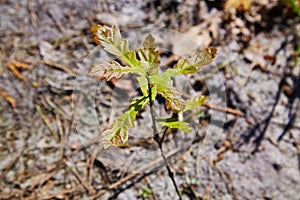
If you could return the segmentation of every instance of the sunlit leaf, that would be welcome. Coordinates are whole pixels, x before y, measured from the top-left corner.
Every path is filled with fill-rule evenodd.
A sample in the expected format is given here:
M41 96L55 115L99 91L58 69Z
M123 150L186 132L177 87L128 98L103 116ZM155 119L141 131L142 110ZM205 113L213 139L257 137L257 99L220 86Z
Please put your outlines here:
M129 109L134 110L138 112L140 112L149 101L148 95L146 96L142 96L131 102L130 105Z
M134 128L135 126L135 121L137 113L141 111L146 104L148 103L149 99L147 96L142 96L135 100L130 103L130 105L129 109L119 116L113 124L111 128L103 132L101 142L104 146L104 148L108 148L110 146L121 146L125 144L127 142L129 133L128 132L130 128Z
M91 27L91 29L90 30L93 36L93 41L97 44L102 45L106 51L119 57L131 67L137 68L141 68L142 67L140 62L136 57L136 52L132 50L129 50L129 48L128 41L124 38L122 38L120 31L116 26L109 27L107 26L98 25Z
M189 74L197 72L201 69L201 67L208 64L212 62L212 61L215 57L217 50L216 48L208 48L202 51L198 51L195 53L190 57L185 57L180 59L177 63L175 69L177 69L180 74Z
M198 51L195 53L190 57L184 57L179 60L176 65L175 68L171 68L158 75L157 79L164 83L164 84L168 83L171 79L173 77L185 74L190 74L195 73L200 71L202 66L206 65L212 62L212 61L215 57L217 50L216 48L208 48L202 51Z
M152 87L151 85L151 91L152 97L150 98L154 101L157 95L157 85L153 85Z
M123 39L119 29L115 26L109 27L100 25L96 25L91 28L94 42L103 46L105 50L112 54L117 56L120 60L128 65L124 67L117 62L107 63L94 66L89 74L102 80L103 79L109 80L113 78L119 78L126 73L133 73L138 75L137 80L143 95L130 103L128 109L119 116L110 129L104 130L101 141L104 145L104 147L124 145L128 141L129 129L135 126L136 115L148 104L150 100L154 101L158 93L164 97L166 102L166 108L175 113L191 110L200 106L208 99L203 96L198 96L186 101L182 99L181 94L173 85L172 77L199 72L202 66L209 64L215 57L217 52L217 48L208 48L202 51L198 51L190 57L184 57L179 60L174 68L168 69L159 74L159 52L154 38L150 33L145 39L142 48L135 51L130 49L127 41L124 37ZM191 132L192 130L186 122L179 121L173 118L157 121L162 125L171 128L179 129L184 132ZM153 95L149 96L150 92ZM152 106L152 101L150 105Z
M148 94L148 85L147 78L143 76L139 76L141 77L137 77L137 80L139 84L141 90L144 96L147 96Z
M174 87L170 86L160 85L161 84L157 85L157 92L159 93L165 98L166 102L166 108L170 110L175 113L181 112L183 111L185 107L185 103L183 99L181 97L181 93L177 91Z
M165 99L166 101L166 108L170 110L175 113L180 112L184 110L184 101L181 97L181 93L180 92L176 90L176 88L172 86L172 81L168 77L157 75L155 75L150 77L151 84L156 85L157 87L157 93L161 94Z
M172 77L178 76L181 75L179 71L179 70L171 68L167 70L162 73L158 74L157 76L153 76L151 77L153 81L153 82L158 83L162 85L169 85Z
M161 119L157 120L159 124L161 124L163 126L167 126L169 128L176 128L183 132L188 133L192 132L193 129L191 128L187 122L178 121L178 119L174 118L170 118L166 119Z
M197 108L199 107L203 104L205 103L205 102L208 98L205 96L200 95L202 96L197 96L193 98L186 101L185 105L185 109L184 109L185 111L190 110L194 110L192 109Z
M155 42L155 40L151 34L149 34L146 38L143 44L143 48L138 51L139 58L140 58L143 65L148 71L149 76L150 75L157 74L158 70L158 67L160 63L159 58L159 53L157 49L156 51L157 45Z
M137 77L138 82L141 90L144 96L148 96L149 93L148 88L148 82L146 77L140 76L141 77ZM156 84L152 84L150 83L152 97L150 98L153 100L155 100L157 93L157 86Z
M128 138L128 132L129 128L133 128L135 127L135 123L136 115L138 112L133 109L130 109L119 116L115 122L113 123L112 128L108 129L107 130L103 132L101 141L104 145L105 149L106 148L110 146L119 146L127 142Z
M89 74L90 75L97 78L101 80L103 79L110 80L113 78L119 78L125 73L131 72L131 68L121 66L118 62L114 61L111 62L113 63L109 63L96 65L92 68Z

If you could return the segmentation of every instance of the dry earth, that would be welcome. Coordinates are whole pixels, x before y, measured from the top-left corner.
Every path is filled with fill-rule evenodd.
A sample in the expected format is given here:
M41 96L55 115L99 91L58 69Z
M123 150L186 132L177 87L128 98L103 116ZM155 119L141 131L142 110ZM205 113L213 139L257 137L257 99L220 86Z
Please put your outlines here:
M171 165L184 199L300 199L300 118L299 114L300 78L300 64L296 49L300 39L300 19L284 1L253 0L251 5L238 6L222 3L218 1L176 0L149 1L73 0L60 1L22 0L18 1L0 0L0 7L0 64L0 199L177 199L176 193L164 167L156 168L161 163L152 146L139 138L132 138L132 142L139 145L126 148L120 153L118 149L103 151L99 145L99 135L112 123L113 119L126 104L130 95L114 88L114 84L96 80L86 75L93 64L110 58L92 42L89 28L94 24L118 25L127 35L129 41L140 43L131 31L140 28L165 28L183 33L202 48L213 46L218 48L218 55L212 64L204 68L203 73L178 80L178 86L189 85L188 94L210 94L214 108L202 107L202 115L196 118L195 133L191 136L180 135L175 139L170 132L166 146L167 153L178 153ZM159 41L162 48L170 51L161 52L162 61L171 65L175 62L167 58L175 51L180 55L188 53L191 48L185 41L161 37ZM151 127L144 124L148 119L146 109L140 116L139 123L145 125L133 131L136 135L149 134ZM157 115L165 112L163 103L156 101ZM232 108L225 113L224 108Z

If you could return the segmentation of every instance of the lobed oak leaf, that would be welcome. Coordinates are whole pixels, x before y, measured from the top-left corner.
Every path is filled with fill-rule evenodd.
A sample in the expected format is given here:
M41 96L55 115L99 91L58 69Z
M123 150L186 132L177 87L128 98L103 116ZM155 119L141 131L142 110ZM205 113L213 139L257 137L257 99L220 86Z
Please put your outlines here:
M126 143L128 139L128 132L129 128L134 128L135 126L135 122L136 116L138 112L133 109L130 109L119 116L115 122L113 123L112 128L105 130L102 135L101 142L104 146L104 148L106 148L110 146L118 146L122 145Z
M148 95L146 96L142 96L131 102L130 105L129 109L134 110L137 112L141 111L144 107L149 101Z
M174 118L169 118L167 119L161 119L157 120L159 124L161 124L163 126L167 126L169 128L176 128L182 131L182 132L186 132L187 133L192 132L192 129L187 122L178 121L178 119Z
M185 107L184 111L191 110L195 109L193 108L197 108L199 107L203 104L205 103L205 102L208 98L205 96L200 95L186 101Z
M128 110L118 117L114 123L113 122L112 128L105 130L102 135L101 142L104 146L104 148L108 148L110 146L121 146L125 144L127 142L129 133L128 132L130 128L134 128L135 126L135 121L137 113L141 111L146 104L147 104L149 100L148 96L142 96L135 100L130 103L130 106Z
M139 49L138 54L143 66L147 71L149 75L153 75L158 73L158 68L160 63L159 58L159 51L155 48L157 48L157 45L154 38L150 33L145 39L143 44L143 48L141 49Z
M161 94L165 99L166 101L166 108L170 110L175 113L181 112L183 111L185 107L185 103L181 96L180 92L177 91L174 87L170 86L161 85L157 85L157 92Z
M93 36L93 40L96 44L101 45L103 46L106 51L121 58L122 60L132 67L140 67L140 62L136 57L136 52L132 50L129 49L128 41L124 38L123 39L119 29L114 25L111 28L107 26L99 25L94 25L96 26L92 26L90 30Z
M114 61L111 62L113 63L109 63L96 65L92 68L89 74L90 75L97 78L101 80L104 79L105 79L108 81L112 79L113 78L120 78L123 74L128 73L131 71L131 68L121 66L118 62Z
M195 52L191 57L185 57L180 59L177 63L175 68L181 73L179 74L189 74L194 73L200 70L200 67L204 66L212 62L213 58L214 59L217 52L217 49L215 48L207 48L206 50L200 51Z

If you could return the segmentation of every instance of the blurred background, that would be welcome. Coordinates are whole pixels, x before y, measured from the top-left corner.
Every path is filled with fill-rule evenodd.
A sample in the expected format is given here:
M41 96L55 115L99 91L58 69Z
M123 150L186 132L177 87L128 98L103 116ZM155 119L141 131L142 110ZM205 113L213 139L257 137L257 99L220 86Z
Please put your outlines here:
M97 137L112 120L110 103L114 83L101 82L98 86L96 100L100 130L93 129L87 124L83 129L86 135L78 136L74 113L81 112L78 105L84 105L86 97L74 91L74 85L83 65L88 71L90 66L81 63L92 54L96 46L88 29L95 24L116 25L124 32L139 28L152 27L165 28L179 32L192 39L200 48L215 47L219 50L212 67L206 67L203 74L188 76L187 79L195 93L210 94L204 80L208 81L215 90L222 90L226 97L226 105L205 106L202 114L197 120L201 125L190 146L182 151L178 159L171 163L183 199L300 199L300 126L299 109L300 85L300 0L227 0L222 1L178 0L145 1L79 0L54 1L46 0L0 0L0 143L0 199L177 199L176 193L164 167L153 171L155 160L143 164L144 173L131 173L110 167L103 156L99 156L100 149L94 147L92 152L88 150L88 146L99 147ZM206 137L205 128L210 122L212 112L226 112L226 118L217 137L213 135L214 141L208 153L202 155L200 150L206 147L202 137ZM175 40L159 42L170 46L171 51L190 53L184 43ZM161 52L162 58L171 68L178 58L169 52ZM109 157L110 161L131 162ZM87 79L81 78L79 83L85 86ZM148 146L140 143L139 147ZM86 143L81 142L83 136Z

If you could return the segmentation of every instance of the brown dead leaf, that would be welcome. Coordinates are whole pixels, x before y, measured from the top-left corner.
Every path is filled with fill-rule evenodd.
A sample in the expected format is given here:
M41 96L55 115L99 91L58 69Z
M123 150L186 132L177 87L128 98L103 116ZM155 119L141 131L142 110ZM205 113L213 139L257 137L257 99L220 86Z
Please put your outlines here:
M14 76L20 80L23 80L24 78L24 77L17 68L14 64L15 63L11 62L8 64L9 71L10 70Z
M247 11L249 10L252 2L252 0L228 0L225 4L225 9L231 8L240 9L242 8L242 10Z
M5 90L1 89L0 92L1 96L3 96L3 97L10 105L13 109L16 108L16 103L15 99L8 94Z
M33 67L25 63L16 61L11 61L8 65L9 70L11 71L14 76L20 80L23 80L24 78L24 77L19 70L28 70L32 68Z
M32 68L32 66L28 65L28 64L16 61L11 61L12 65L13 63L17 69L21 69L28 70Z

